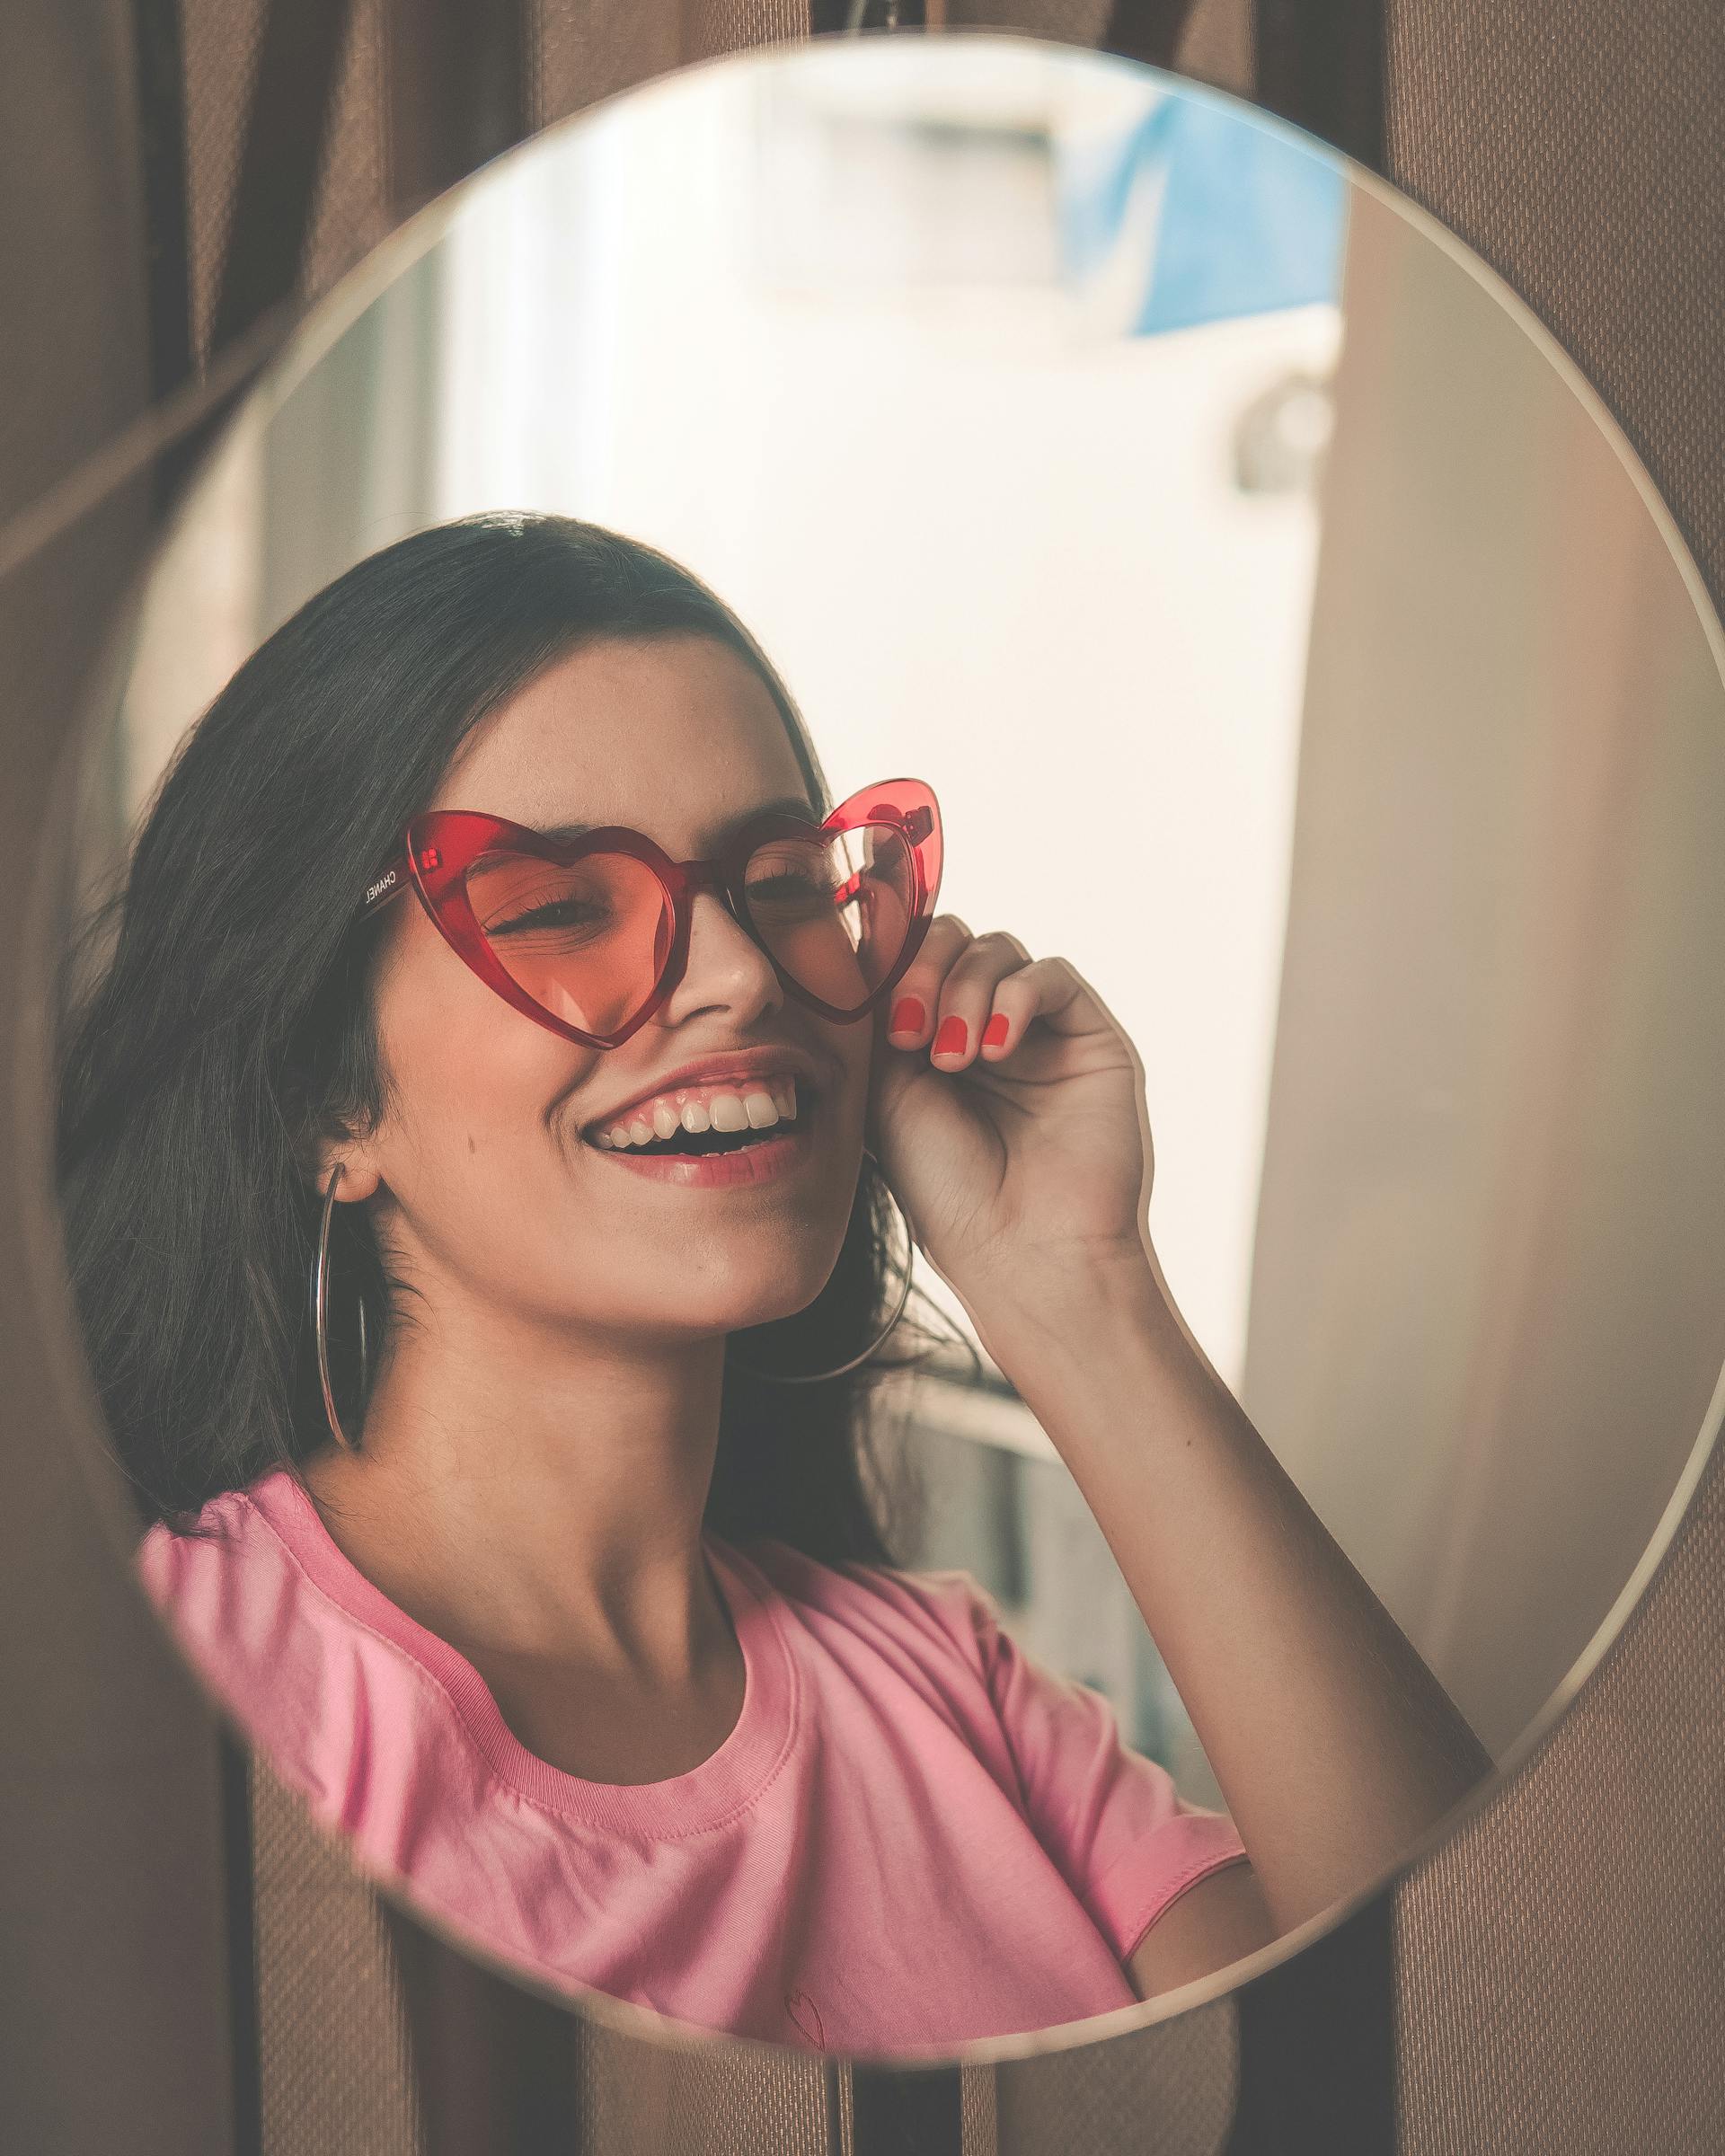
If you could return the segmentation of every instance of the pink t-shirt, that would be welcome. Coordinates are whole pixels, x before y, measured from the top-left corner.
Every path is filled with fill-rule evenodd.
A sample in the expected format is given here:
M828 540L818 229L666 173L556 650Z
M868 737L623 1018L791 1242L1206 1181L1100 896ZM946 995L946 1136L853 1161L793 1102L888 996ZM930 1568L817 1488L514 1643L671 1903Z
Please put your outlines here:
M704 1538L747 1666L740 1719L715 1753L688 1772L642 1786L591 1782L550 1766L513 1737L476 1668L375 1588L339 1550L298 1481L279 1471L204 1508L208 1540L153 1529L137 1558L141 1576L192 1660L277 1771L371 1870L460 1934L560 1987L589 1987L695 2025L784 2045L853 2054L930 2052L1086 2019L1134 2003L1122 1962L1178 1894L1245 1852L1228 1816L1186 1804L1163 1767L1124 1747L1106 1700L1029 1660L1000 1626L998 1606L968 1573L819 1563L771 1539L742 1548Z

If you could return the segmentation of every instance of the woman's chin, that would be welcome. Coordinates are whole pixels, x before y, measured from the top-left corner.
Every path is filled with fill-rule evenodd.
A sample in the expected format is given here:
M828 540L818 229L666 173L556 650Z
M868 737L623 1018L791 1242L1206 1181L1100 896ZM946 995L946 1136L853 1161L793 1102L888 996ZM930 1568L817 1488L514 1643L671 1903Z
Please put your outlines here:
M819 1291L818 1286L799 1299L788 1299L782 1295L764 1298L751 1305L739 1308L730 1321L723 1323L722 1329L728 1335L748 1333L758 1329L770 1327L798 1317L816 1298Z
M818 1249L780 1248L768 1253L727 1253L709 1248L703 1255L707 1264L688 1262L668 1299L662 1266L656 1279L631 1273L639 1282L638 1309L655 1310L647 1328L664 1338L687 1339L749 1331L795 1318L817 1301L830 1282L839 1252L831 1236L821 1236ZM620 1274L608 1284L612 1295L626 1300L627 1281Z

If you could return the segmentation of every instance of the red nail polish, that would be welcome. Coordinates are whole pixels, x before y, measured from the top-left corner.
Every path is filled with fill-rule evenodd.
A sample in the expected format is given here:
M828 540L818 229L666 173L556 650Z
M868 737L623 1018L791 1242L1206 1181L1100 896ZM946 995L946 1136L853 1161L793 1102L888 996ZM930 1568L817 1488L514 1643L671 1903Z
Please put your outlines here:
M920 1000L914 996L907 995L899 999L893 1008L889 1029L890 1033L919 1032L925 1021L924 1007Z
M1009 1030L1009 1022L1005 1013L996 1012L989 1020L982 1037L982 1045L986 1047L1004 1045Z
M965 1052L968 1038L968 1029L965 1021L955 1014L942 1021L933 1047L932 1054L940 1055Z

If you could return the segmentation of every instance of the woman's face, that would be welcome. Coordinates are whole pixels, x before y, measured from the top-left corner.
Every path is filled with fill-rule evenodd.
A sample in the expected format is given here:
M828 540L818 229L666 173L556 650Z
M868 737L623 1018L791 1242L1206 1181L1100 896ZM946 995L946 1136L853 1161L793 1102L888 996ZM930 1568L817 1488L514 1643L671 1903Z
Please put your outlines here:
M864 1127L871 1023L830 1023L788 999L768 961L718 897L704 892L694 898L686 973L665 1003L621 1047L598 1052L566 1041L508 1005L456 958L417 904L400 907L376 974L376 1031L393 1099L384 1123L349 1160L341 1196L378 1194L377 1224L411 1281L435 1307L453 1296L500 1320L652 1344L762 1322L805 1308L830 1276L853 1206ZM771 803L809 808L805 783L772 695L749 664L717 641L684 635L588 643L553 665L475 729L429 806L486 811L531 826L630 825L677 861L710 855L739 822ZM744 1155L708 1166L643 1165L641 1153L594 1142L621 1126L655 1129L692 1101L723 1129L741 1100L752 1127L764 1116L763 1093L783 1104L795 1091L784 1166L761 1176ZM757 1074L703 1082L697 1067L746 1051L768 1053Z

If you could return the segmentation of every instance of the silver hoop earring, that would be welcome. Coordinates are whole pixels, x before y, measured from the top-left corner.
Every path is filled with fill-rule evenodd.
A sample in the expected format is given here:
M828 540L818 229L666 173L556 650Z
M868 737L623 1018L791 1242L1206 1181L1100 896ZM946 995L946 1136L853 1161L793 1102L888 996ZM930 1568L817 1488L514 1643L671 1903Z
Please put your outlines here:
M326 1417L333 1436L346 1451L358 1451L357 1445L347 1437L335 1407L329 1365L327 1326L327 1305L329 1240L336 1186L344 1170L339 1162L332 1171L324 1197L313 1283L313 1318L318 1367ZM363 1398L368 1366L365 1303L361 1295L358 1305L358 1328L361 1394Z
M732 1357L736 1366L750 1375L776 1383L793 1384L822 1382L846 1373L870 1359L882 1346L901 1318L909 1295L916 1248L908 1220L882 1175L881 1182L905 1225L907 1253L903 1279L897 1303L886 1327L862 1352L831 1369L811 1374L784 1374L762 1369ZM879 1167L879 1162L871 1148L864 1145L863 1153Z

